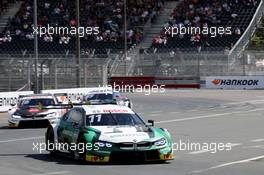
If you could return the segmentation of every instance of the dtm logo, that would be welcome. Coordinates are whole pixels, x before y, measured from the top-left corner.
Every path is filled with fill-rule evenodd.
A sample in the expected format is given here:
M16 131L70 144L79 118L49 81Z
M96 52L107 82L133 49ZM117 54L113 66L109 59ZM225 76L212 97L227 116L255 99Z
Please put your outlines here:
M222 81L219 79L215 79L211 82L215 85L217 85Z
M217 86L217 85L221 85L219 86L223 85L223 86L228 85L243 86L241 85L245 86L247 85L248 86L258 86L259 84L259 80L243 80L239 79L241 80L237 79L215 79L211 81L213 84Z

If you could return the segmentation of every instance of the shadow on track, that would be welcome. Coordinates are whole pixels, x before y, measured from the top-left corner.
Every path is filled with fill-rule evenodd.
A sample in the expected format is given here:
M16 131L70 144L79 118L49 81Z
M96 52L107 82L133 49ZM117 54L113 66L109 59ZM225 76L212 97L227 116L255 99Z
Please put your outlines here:
M22 129L41 129L45 128L43 129L47 128L48 125L46 124L36 124L34 125L22 125L15 128L14 126L14 128L10 127L10 128L7 126L0 126L0 130L3 129L17 130Z
M0 126L0 130L3 129L9 129L8 126Z
M124 162L106 163L89 163L82 160L76 160L66 154L62 155L63 154L52 155L52 156L49 154L28 154L30 155L26 155L25 157L47 162L52 162L63 165L79 165L98 166L102 166L117 165L115 166L122 165L146 165L165 164L171 164L168 162L132 162L128 161ZM1 154L0 156L1 158Z

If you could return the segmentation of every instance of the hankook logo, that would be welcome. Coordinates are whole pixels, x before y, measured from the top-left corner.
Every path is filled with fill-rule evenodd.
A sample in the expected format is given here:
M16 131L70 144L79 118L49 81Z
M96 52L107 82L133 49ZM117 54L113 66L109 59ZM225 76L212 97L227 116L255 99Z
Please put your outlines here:
M223 86L227 85L238 86L243 86L241 85L245 86L247 85L248 86L258 86L259 84L259 80L252 80L248 79L250 80L233 79L216 79L212 80L212 83L217 86L218 85Z
M217 85L222 81L219 79L215 79L211 82L215 85Z

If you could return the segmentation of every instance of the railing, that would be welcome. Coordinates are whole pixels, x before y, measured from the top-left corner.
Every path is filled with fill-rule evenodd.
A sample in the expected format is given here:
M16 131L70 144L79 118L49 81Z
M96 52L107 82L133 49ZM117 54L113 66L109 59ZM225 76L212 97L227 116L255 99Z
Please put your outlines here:
M241 53L245 48L248 44L256 29L263 15L264 7L264 5L263 0L261 0L259 5L249 25L246 30L230 51L229 54L229 64L231 65L235 65L235 63L237 60L241 55Z
M264 52L243 51L239 60L232 65L229 64L228 55L223 54L223 52L180 53L157 53L148 54L132 53L130 61L124 61L123 54L119 55L111 55L111 57L103 58L89 57L82 55L81 60L81 86L86 87L106 85L109 77L114 75L125 76L144 76L175 78L182 77L197 77L198 81L202 76L251 75L264 75ZM76 72L75 59L74 55L68 55L67 57L60 55L39 55L39 62L37 75L40 87L42 89L72 88L76 87ZM23 55L0 55L0 91L32 90L35 82L34 59L34 56Z
M122 58L120 58L120 55L117 55L114 60L110 68L110 69L109 73L110 71L110 75L113 75L116 71L119 65Z
M134 57L134 55L130 55L130 60L127 71L126 75L128 76L133 75L135 66L136 60L137 57Z
M241 53L240 61L239 59L234 65L229 65L228 55L221 52L182 53L178 53L170 54L172 53L147 54L137 54L138 59L137 63L134 69L134 76L141 76L176 77L184 77L189 76L196 77L211 76L242 75L264 75L264 52L253 52L255 51L245 52L245 51ZM229 67L235 67L232 69Z
M64 87L72 88L76 87L76 76L75 55L39 55L38 62L38 71L37 75L40 89L66 88ZM0 91L15 91L20 89L25 90L31 90L34 86L35 82L35 74L36 76L34 60L35 60L33 55L20 55L0 55ZM86 55L81 55L81 65L80 69L81 75L81 86L84 87L99 86L107 83L107 66L108 60L118 57L115 55L111 55L107 58L101 58L93 57Z

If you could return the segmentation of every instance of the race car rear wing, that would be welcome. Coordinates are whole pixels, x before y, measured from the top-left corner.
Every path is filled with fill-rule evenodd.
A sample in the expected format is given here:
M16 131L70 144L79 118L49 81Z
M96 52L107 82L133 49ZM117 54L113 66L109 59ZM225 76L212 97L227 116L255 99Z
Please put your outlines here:
M117 104L116 100L110 100L112 101L108 100L106 101L104 100L100 101L99 101L95 103L92 103L88 101L84 103L76 103L60 104L56 104L48 106L37 105L33 106L28 106L28 108L37 108L41 110L46 109L69 109L80 106L93 105L98 105Z
M73 104L57 104L48 106L36 105L32 105L26 106L26 109L37 109L41 110L56 109L69 109L73 108Z

